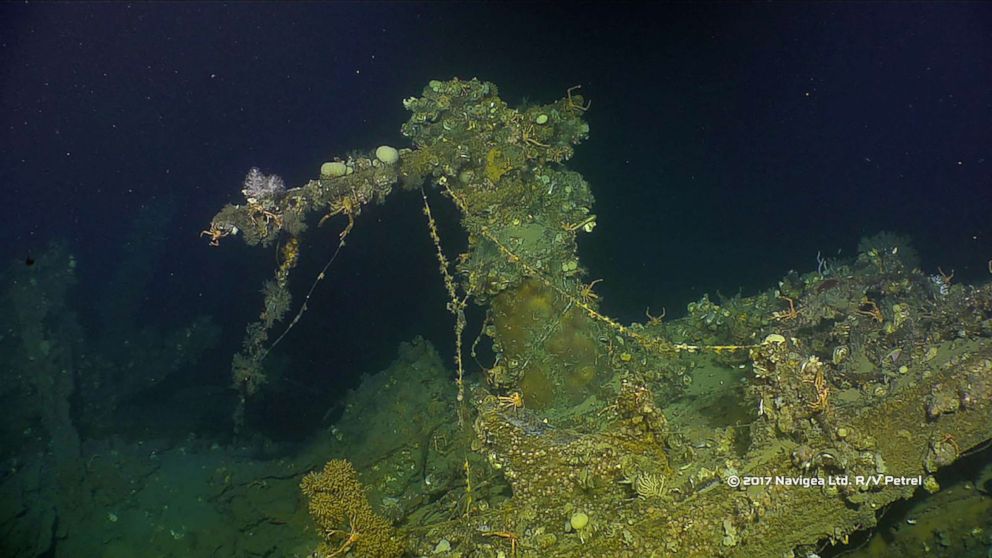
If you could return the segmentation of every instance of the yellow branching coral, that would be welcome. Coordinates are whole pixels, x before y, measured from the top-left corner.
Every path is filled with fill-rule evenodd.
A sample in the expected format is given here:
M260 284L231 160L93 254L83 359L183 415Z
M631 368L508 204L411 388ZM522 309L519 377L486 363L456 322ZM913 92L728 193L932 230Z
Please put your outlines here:
M498 148L491 148L487 153L486 157L485 174L488 179L494 184L498 182L503 175L513 169L512 163L508 157L506 157L502 150Z
M316 555L325 558L341 556L349 552L355 557L380 558L399 557L403 551L403 546L396 536L393 528L387 520L375 513L368 501L355 469L348 460L336 459L328 462L322 471L311 472L303 478L300 486L309 503L309 511L325 541L319 547Z
M296 266L299 255L299 240L295 237L291 237L283 247L282 250L282 262L280 265L279 271L280 275L287 274L289 270Z

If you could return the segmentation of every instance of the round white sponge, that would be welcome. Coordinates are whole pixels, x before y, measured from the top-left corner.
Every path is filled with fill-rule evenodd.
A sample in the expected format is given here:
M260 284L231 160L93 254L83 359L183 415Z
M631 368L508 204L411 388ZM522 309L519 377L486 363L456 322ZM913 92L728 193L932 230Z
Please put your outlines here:
M376 158L383 163L388 164L395 164L399 159L399 154L397 149L390 146L383 145L378 147L375 151Z

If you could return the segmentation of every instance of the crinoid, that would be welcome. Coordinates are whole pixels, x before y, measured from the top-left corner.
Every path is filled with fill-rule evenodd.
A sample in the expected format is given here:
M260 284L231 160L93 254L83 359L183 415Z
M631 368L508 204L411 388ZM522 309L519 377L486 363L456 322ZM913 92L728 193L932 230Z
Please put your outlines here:
M637 494L639 498L645 499L662 497L664 495L665 483L665 479L661 476L641 471L637 471L630 474L626 474L620 484L629 484Z

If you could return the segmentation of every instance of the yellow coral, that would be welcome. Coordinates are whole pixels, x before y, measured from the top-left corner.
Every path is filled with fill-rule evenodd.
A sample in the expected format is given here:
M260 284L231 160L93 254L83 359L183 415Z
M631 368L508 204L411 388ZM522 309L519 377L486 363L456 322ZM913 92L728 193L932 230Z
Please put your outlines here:
M325 540L318 549L317 555L328 558L341 556L347 553L356 557L379 558L399 557L405 549L398 539L393 528L387 520L375 513L367 499L356 471L348 460L336 459L328 462L322 471L310 473L303 478L300 487L302 492L308 499L310 513Z
M285 288L288 283L289 272L294 268L298 260L299 252L299 245L297 237L293 237L283 246L282 253L282 262L279 267L276 274L276 281L281 288Z
M297 237L292 237L283 247L283 267L295 267L299 254L299 243Z
M493 147L487 153L486 158L485 175L494 184L498 182L503 175L512 170L512 163L509 158L505 155L501 149Z

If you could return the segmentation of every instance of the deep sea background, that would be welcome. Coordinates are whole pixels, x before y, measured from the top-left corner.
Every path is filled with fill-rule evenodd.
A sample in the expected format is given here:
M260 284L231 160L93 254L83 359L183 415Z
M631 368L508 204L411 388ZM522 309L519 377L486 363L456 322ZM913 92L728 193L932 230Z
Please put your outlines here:
M275 252L230 240L213 249L199 235L222 204L241 201L240 183L251 165L284 177L290 186L305 183L330 156L384 144L408 146L398 130L407 117L400 100L418 94L430 79L478 78L494 82L509 103L554 101L578 83L593 105L587 116L592 132L568 166L584 174L594 190L599 227L581 240L581 255L607 312L624 322L642 320L646 305L676 317L703 294L748 295L773 287L788 270L813 271L817 256L853 256L859 237L886 229L912 237L927 272L954 270L956 281L987 280L992 244L992 5L979 3L545 4L359 3L74 3L0 4L0 166L3 198L0 247L5 262L41 257L50 239L65 239L79 261L74 306L88 326L115 295L102 287L129 252L135 219L146 222L155 240L142 273L142 321L169 326L207 312L224 328L221 340L207 358L158 387L132 419L136 429L169 428L150 417L192 386L217 386L217 407L230 407L230 358L261 305L260 287L275 266ZM392 361L398 343L422 333L450 357L453 347L450 317L416 194L394 194L387 205L367 208L298 327L280 347L288 370L254 409L255 424L274 437L304 437L343 390ZM293 291L299 298L334 246L340 223L306 234L304 262L294 275ZM452 208L436 207L449 253L463 243ZM219 421L215 433L229 432L230 424Z

